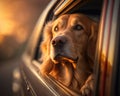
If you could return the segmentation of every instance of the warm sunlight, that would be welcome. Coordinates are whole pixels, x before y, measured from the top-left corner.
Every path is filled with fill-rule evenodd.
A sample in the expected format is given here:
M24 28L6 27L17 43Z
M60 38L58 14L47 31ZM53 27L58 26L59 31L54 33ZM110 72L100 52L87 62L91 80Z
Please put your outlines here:
M13 54L16 54L16 52L21 53L18 51L20 51L22 47L30 36L33 30L37 20L43 7L44 6L40 6L41 1L35 0L28 0L30 1L24 0L12 0L14 1L8 0L0 0L0 55L1 53L0 58L1 60L5 58L7 58L13 56Z
M12 12L8 11L10 10L8 5L7 8L4 3L1 2L0 5L0 35L11 35L12 33L13 28L14 30L15 24L15 23L12 19Z

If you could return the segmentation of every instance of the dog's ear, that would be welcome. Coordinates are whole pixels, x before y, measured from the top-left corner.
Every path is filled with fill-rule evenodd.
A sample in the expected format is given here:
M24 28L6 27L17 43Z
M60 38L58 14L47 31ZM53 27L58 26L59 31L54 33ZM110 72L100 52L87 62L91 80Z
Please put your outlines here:
M40 48L42 56L41 57L40 61L44 61L45 58L49 56L50 50L50 42L52 38L52 22L53 21L49 22L45 25L43 32L43 41L42 41L40 46L41 50Z
M97 40L98 30L98 23L96 22L92 22L91 24L90 31L91 29L90 34L88 40L87 54L89 58L90 59L92 60L92 63L95 57L96 44Z

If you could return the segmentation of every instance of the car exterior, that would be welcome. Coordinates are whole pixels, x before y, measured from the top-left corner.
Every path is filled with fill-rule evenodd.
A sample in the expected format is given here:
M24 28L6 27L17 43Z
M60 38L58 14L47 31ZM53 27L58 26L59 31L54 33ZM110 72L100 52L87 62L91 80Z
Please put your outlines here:
M100 21L98 38L97 42L96 51L96 55L94 63L95 63L95 76L96 74L95 81L95 88L93 94L92 92L92 96L120 96L120 61L119 57L120 53L120 24L119 20L120 14L120 1L118 0L67 0L52 0L43 12L39 19L31 36L30 41L29 41L26 49L22 57L22 62L20 66L21 81L20 84L21 87L19 91L19 95L22 96L81 96L81 94L77 93L61 84L58 81L54 80L49 76L43 78L39 71L40 67L40 64L39 59L41 55L40 50L40 45L43 38L42 36L43 32L43 28L48 21L56 19L58 17L63 14L70 13L83 13L88 15L92 18Z

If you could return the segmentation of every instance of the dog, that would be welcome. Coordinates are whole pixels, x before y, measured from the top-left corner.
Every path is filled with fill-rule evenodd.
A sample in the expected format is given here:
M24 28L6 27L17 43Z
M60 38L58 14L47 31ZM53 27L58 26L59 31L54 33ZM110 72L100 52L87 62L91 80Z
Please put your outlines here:
M40 47L41 49L42 56L41 56L40 60L42 63L40 66L40 71L43 76L47 75L48 74L66 86L72 89L77 92L79 92L83 95L88 95L93 91L94 83L94 76L93 71L95 54L96 44L98 32L98 23L87 16L83 14L79 14L75 13L76 14L66 14L62 15L55 20L53 21L48 22L45 27L43 33L43 40Z

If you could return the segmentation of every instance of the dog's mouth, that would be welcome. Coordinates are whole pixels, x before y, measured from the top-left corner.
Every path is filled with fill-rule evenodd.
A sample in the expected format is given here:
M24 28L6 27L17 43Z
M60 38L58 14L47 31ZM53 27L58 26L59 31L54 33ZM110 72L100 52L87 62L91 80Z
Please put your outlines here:
M74 58L67 56L59 54L57 54L54 59L55 61L60 62L64 62L77 63L78 59L78 57Z

